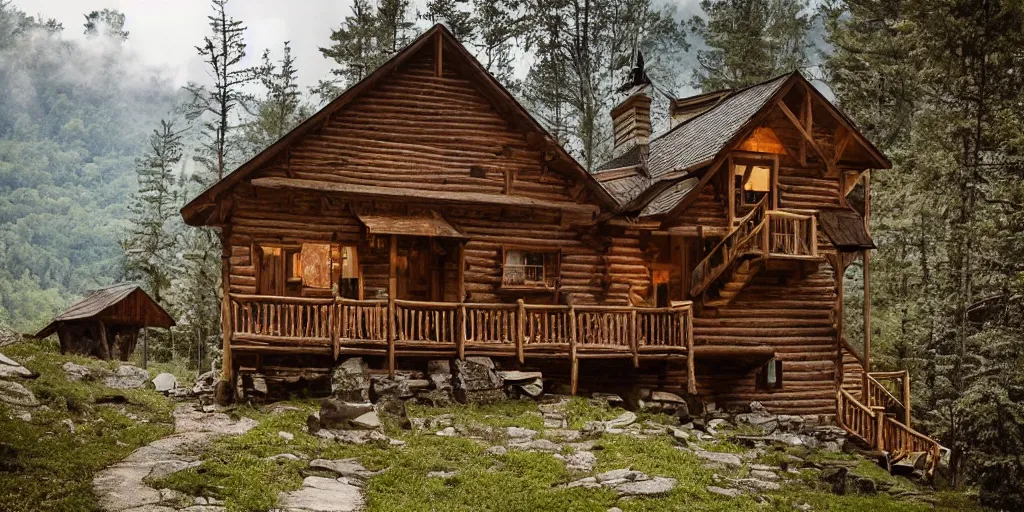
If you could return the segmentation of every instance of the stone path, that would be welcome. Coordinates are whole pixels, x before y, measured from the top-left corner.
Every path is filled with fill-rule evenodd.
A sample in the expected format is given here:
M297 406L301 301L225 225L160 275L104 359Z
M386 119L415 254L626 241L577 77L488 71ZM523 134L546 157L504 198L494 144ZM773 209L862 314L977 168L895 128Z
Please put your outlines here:
M237 421L222 413L204 413L196 410L194 404L180 404L173 412L175 431L173 435L160 439L138 449L123 460L97 473L93 480L93 488L103 510L111 512L169 512L179 510L190 512L211 512L224 510L215 500L189 497L168 489L154 489L144 482L145 478L153 477L157 478L200 465L200 461L192 454L219 436L243 434L257 425L256 421L245 417Z

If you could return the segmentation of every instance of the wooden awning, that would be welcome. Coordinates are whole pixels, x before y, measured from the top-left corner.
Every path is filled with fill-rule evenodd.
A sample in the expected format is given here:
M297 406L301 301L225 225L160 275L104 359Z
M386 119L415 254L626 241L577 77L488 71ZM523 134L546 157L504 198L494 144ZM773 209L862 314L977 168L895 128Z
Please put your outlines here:
M864 219L855 211L849 208L829 208L818 211L818 222L822 229L837 249L842 252L851 252L876 248L866 229Z
M366 226L369 233L376 235L395 235L418 236L464 239L466 237L436 212L431 212L427 214L414 216L391 214L357 214L359 220Z

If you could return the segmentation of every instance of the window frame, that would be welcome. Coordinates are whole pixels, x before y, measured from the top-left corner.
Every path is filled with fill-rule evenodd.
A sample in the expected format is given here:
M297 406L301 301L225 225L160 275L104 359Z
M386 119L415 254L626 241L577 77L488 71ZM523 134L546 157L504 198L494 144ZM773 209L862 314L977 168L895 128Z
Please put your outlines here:
M745 152L738 152L730 155L727 162L729 169L730 188L735 198L735 208L746 208L755 206L761 199L749 203L746 199L746 193L745 186L751 176L746 176L745 169L749 167L768 167L768 188L767 192L753 191L757 193L763 193L769 196L769 209L778 209L778 185L779 163L777 155ZM736 172L740 169L744 170L743 175Z
M500 253L501 277L501 283L500 288L508 290L555 290L558 286L560 275L561 250L528 246L503 246ZM541 266L542 275L540 280L528 280L524 278L522 283L510 283L508 275L509 266L508 261L509 254L515 252L521 252L527 254L540 255L543 262ZM524 263L523 267L532 266Z
M278 272L282 276L283 296L322 296L326 294L341 296L341 279L357 279L356 288L360 297L363 292L363 283L358 244L330 241L306 241L284 242L277 240L252 240L250 247L251 261L254 268L256 293L259 293L263 278L263 266L264 249L268 248L279 249L281 256L278 265ZM330 287L316 287L307 285L303 274L302 261L302 248L304 244L318 244L330 246L328 260ZM334 251L336 247L339 254L343 255L345 247L351 247L355 254L355 277L345 278L343 266L344 258L334 261ZM298 288L298 295L289 294L290 289ZM337 267L337 279L334 275ZM292 261L295 255L299 256Z

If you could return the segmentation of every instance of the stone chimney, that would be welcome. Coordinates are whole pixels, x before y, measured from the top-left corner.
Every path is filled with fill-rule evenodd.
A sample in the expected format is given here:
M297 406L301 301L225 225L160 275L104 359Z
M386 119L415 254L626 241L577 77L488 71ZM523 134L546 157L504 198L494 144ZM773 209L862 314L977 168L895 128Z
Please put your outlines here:
M651 99L647 92L648 86L644 85L634 88L623 102L611 110L614 134L614 147L613 156L618 157L637 146L646 147L650 144L651 124L650 113Z

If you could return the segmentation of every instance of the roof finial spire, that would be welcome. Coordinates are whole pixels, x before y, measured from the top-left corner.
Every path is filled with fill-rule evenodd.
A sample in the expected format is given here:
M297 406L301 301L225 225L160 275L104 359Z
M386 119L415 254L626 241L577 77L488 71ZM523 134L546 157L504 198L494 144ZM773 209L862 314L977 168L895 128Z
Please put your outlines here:
M637 34L634 45L632 61L633 65L630 71L628 81L617 90L620 92L626 92L632 89L652 84L651 80L647 74L645 68L643 55L639 48L639 34Z

